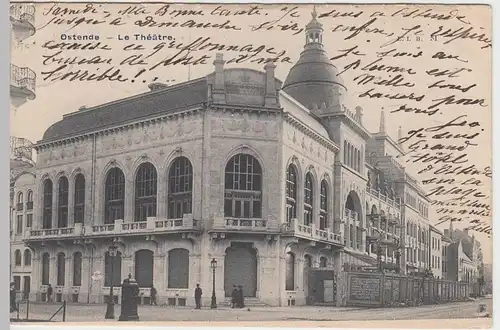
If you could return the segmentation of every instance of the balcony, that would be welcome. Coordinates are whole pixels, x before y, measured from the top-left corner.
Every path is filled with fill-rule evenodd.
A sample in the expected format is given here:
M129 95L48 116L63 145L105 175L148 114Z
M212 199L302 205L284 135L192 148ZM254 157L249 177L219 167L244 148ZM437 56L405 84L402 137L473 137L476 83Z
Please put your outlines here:
M296 237L301 238L335 244L339 245L343 245L343 241L341 235L333 232L329 229L324 230L316 228L314 224L310 226L307 226L299 223L297 219L293 219L291 223L285 223L281 225L281 232L284 234L291 234Z
M252 231L250 232L261 231L267 231L268 227L267 228L268 221L261 219L252 219L232 218L228 217L224 218L225 224L225 228L229 230Z
M18 211L22 211L23 209L24 204L22 203L17 203L16 210Z
M27 202L26 205L26 209L28 210L32 210L33 208L33 202L31 201L32 202Z
M159 219L155 217L148 217L146 221L136 222L128 222L124 223L123 220L115 220L115 224L104 224L89 226L86 235L87 236L118 235L127 234L141 234L145 233L152 234L157 234L184 231L197 231L201 229L201 223L198 221L193 219L191 214L185 214L183 218L175 219Z
M15 37L17 40L21 41L25 39L34 35L36 31L35 26L35 6L31 4L25 4L20 3L16 4L12 4L10 7L10 20Z
M73 227L64 228L42 229L33 229L29 231L26 240L41 240L54 239L61 240L59 239L78 237L84 235L84 229L82 225L78 223Z
M35 92L36 90L36 75L34 71L27 67L19 67L15 65L11 64L10 77L10 94L14 101L14 106L19 106L24 103L28 100L33 100L36 96Z
M397 208L401 208L401 201L399 198L393 199L390 198L379 191L375 189L369 188L371 187L366 187L366 192L370 195L382 201L390 206Z

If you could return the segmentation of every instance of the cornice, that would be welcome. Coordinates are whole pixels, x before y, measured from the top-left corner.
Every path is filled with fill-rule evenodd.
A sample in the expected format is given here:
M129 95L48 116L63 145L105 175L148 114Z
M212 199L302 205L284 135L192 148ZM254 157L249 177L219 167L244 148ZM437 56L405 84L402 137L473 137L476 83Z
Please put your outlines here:
M92 131L55 140L47 141L38 141L33 147L37 152L52 148L66 145L81 141L87 140L95 136L104 135L108 135L141 127L147 126L161 122L166 122L166 121L195 114L206 108L205 102L197 105L186 108L181 108L174 112L165 113L160 116L140 119L135 121L113 126L109 126L101 129Z

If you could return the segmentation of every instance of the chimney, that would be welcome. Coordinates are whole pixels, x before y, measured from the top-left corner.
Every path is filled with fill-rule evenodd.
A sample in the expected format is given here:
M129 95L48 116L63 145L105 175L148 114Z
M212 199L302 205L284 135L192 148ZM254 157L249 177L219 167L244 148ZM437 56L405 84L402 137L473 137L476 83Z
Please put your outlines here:
M215 67L215 79L213 87L212 96L214 103L226 103L225 85L224 76L224 65L225 61L223 59L223 53L217 53L215 61L213 63Z
M385 133L385 116L383 107L381 113L380 118L380 122L379 133Z
M266 79L265 105L266 106L276 106L277 104L277 98L275 78L275 71L276 65L271 61L270 61L265 64L264 69L266 73L265 75Z
M360 124L362 124L363 111L362 107L358 106L357 105L355 109L356 111L356 116Z

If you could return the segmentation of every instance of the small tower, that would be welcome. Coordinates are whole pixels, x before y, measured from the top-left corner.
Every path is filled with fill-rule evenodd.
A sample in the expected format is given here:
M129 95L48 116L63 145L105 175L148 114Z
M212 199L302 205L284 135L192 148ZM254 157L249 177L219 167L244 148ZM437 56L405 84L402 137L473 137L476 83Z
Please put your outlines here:
M385 115L383 107L381 113L380 118L380 122L379 133L384 133L384 134L386 133L385 126Z
M312 13L311 12L312 18L312 19L306 26L305 33L306 31L306 49L308 45L310 46L323 48L322 42L322 38L323 30L322 24L317 20L317 14L315 6Z

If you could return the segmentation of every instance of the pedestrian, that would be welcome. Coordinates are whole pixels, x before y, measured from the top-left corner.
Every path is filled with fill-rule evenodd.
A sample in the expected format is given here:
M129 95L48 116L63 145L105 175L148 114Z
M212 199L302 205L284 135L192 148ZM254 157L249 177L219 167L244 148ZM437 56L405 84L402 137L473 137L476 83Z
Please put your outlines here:
M238 302L238 291L236 285L233 285L233 289L231 295L231 308L235 308L239 305Z
M151 289L150 293L151 299L151 303L149 304L157 306L157 298L156 300L157 291L154 286L155 285L151 285Z
M52 299L53 289L51 285L52 284L48 284L47 293L47 302L52 302Z
M243 290L241 285L239 285L238 288L239 308L243 308L245 307L244 300L244 295Z
M10 285L10 312L17 311L18 311L17 305L16 302L16 291L14 282L13 281Z
M201 309L201 305L202 289L201 289L199 284L196 284L195 295L196 309Z

